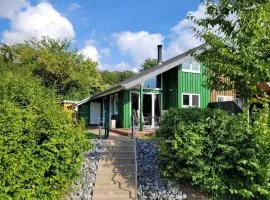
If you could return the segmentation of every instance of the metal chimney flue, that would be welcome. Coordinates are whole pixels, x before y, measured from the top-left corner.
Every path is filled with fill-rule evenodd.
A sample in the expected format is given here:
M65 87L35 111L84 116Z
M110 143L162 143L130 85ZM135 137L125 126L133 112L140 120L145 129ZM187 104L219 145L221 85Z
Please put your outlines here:
M162 45L158 45L157 47L158 51L157 64L160 65L162 64Z

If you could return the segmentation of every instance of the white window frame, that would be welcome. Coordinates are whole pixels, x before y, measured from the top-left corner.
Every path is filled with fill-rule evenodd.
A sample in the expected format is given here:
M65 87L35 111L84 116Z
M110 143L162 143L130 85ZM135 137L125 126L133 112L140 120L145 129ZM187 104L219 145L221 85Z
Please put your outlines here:
M182 108L200 108L200 94L194 93L182 93ZM198 107L193 106L192 103L192 96L194 95L198 96ZM189 105L184 105L184 95L188 95L189 97Z
M119 107L118 109L119 105L118 93L117 93L115 94L114 95L114 115L115 113L117 116L118 112ZM117 108L116 110L116 106L117 104Z
M189 57L186 61L185 60L183 64L182 62L182 71L185 72L196 73L200 73L201 67L200 63L196 61L196 59L192 57ZM192 62L193 60L198 63L199 66L197 70L192 69ZM189 62L190 69L185 69L184 70L183 65L185 62Z
M217 102L224 102L229 101L233 101L233 96L227 95L217 95ZM225 101L218 101L218 100L220 97L225 99ZM229 99L228 100L228 98L229 98ZM226 101L226 99L227 99L227 100Z

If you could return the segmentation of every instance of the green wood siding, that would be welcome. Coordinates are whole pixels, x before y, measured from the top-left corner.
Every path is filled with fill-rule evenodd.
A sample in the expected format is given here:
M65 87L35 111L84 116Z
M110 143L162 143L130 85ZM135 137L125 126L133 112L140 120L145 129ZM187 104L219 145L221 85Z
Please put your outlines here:
M130 110L130 91L128 90L124 90L120 92L119 93L119 109L119 118L120 122L119 124L121 128L130 128L130 115L131 117Z
M178 105L178 67L176 67L172 69L164 73L163 72L162 78L163 102L163 110L167 110L172 107L177 107Z
M78 113L79 119L84 119L85 123L85 125L89 125L90 123L90 103L89 101L83 104L78 107Z
M203 74L205 68L202 64L200 67L200 73L196 73L184 72L182 70L182 66L179 66L178 75L178 107L182 107L182 94L185 93L193 93L200 94L200 107L202 108L206 108L210 100L210 90L209 90L205 87L202 86L202 84L205 80L205 76Z

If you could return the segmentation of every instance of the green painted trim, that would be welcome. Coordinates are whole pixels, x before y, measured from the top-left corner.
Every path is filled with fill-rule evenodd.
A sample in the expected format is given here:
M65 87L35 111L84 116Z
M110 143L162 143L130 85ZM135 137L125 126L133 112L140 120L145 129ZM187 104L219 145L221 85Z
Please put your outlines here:
M143 92L143 87L144 86L140 85L140 94L139 92L140 98L140 131L143 131L143 96L144 90Z
M130 100L130 91L128 90L124 90L124 114L123 112L124 121L123 125L124 127L122 128L130 128L131 115L130 110L131 103Z
M147 89L149 88L143 88L143 92L146 93L147 93L162 94L163 90L158 88L156 89L151 89L153 88L149 89L151 88ZM140 92L140 89L131 89L133 90L129 90L132 92Z
M177 105L180 109L182 106L182 94L185 93L190 93L199 94L200 96L200 108L206 108L210 100L210 90L205 87L202 85L206 78L204 74L205 67L204 65L200 65L200 73L183 72L181 64L178 68L178 100Z

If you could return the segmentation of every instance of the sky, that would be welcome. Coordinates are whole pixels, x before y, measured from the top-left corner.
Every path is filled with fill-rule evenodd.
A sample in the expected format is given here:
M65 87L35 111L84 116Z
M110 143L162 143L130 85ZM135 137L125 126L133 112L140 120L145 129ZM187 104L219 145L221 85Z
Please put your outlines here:
M157 44L163 44L163 60L173 57L189 49L199 45L203 42L195 38L191 28L194 24L190 20L186 19L187 15L192 14L199 18L204 17L204 7L200 4L201 0L0 0L0 41L10 45L25 41L35 37L38 39L45 35L57 39L66 39L70 40L75 48L86 57L98 62L98 68L102 70L118 71L129 70L136 71L146 58L157 58Z

